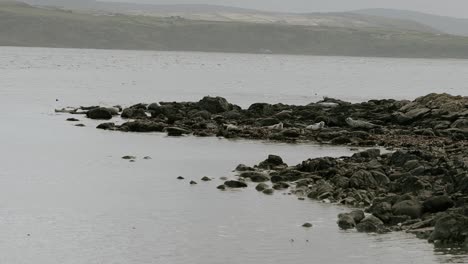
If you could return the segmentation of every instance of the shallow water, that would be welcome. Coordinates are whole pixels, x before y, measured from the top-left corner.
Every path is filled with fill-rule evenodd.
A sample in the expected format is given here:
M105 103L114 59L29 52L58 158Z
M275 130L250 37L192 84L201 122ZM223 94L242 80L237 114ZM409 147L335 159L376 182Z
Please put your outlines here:
M87 127L79 128L63 120L69 116L53 114L53 108L68 105L109 104L167 100L196 100L206 94L226 96L231 102L245 106L255 101L306 103L326 94L352 100L361 100L376 96L414 97L432 91L444 91L443 85L459 88L455 93L466 93L468 61L451 60L411 60L185 53L8 48L0 48L0 108L3 118L0 141L3 150L0 154L0 263L306 263L467 263L468 256L455 250L437 249L424 241L403 233L377 235L340 231L335 222L337 214L349 209L311 201L299 201L294 197L277 192L273 197L259 194L252 187L242 191L218 191L219 177L232 175L231 170L239 163L256 164L271 153L281 155L288 164L295 164L309 157L350 155L352 151L343 147L320 146L311 144L295 145L254 141L188 137L170 138L160 134L133 134L95 130L95 121L83 120ZM415 86L425 86L423 91L400 94L398 89ZM125 155L134 155L139 158L134 164L121 159ZM215 178L212 182L202 183L199 179L205 175ZM313 223L313 228L305 229L300 226L305 222ZM195 187L187 183L192 179L200 182ZM178 175L185 176L185 181L175 180ZM388 81L378 79L388 73ZM342 77L332 79L333 71ZM399 87L396 91L389 91L390 86Z

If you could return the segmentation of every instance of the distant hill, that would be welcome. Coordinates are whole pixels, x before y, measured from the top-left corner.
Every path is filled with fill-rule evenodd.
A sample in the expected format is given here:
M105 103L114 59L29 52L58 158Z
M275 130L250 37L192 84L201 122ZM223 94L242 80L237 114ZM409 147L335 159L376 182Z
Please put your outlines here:
M354 11L354 13L384 17L398 19L411 20L428 26L445 33L464 36L468 36L468 19L457 18L442 16L434 15L411 11L390 9L366 9L362 10Z
M412 30L425 32L438 33L438 31L428 26L409 20L402 20L349 13L316 13L310 14L278 13L215 5L191 4L160 5L148 4L141 4L117 2L104 2L92 0L22 0L30 4L42 6L51 6L60 7L66 9L80 10L90 12L96 11L135 15L143 15L161 17L167 17L176 16L192 20L236 22L267 23L272 23L294 25L321 26L336 27L361 28L377 28L399 30Z
M468 38L456 36L409 30L405 29L361 26L362 24L343 26L332 26L336 22L335 15L320 17L319 21L332 21L333 23L320 23L310 26L275 23L256 23L233 21L214 21L192 20L176 17L163 17L128 15L108 13L73 11L47 7L38 8L23 4L9 3L0 1L0 46L11 46L120 49L183 51L232 52L325 55L352 56L456 58L468 58Z

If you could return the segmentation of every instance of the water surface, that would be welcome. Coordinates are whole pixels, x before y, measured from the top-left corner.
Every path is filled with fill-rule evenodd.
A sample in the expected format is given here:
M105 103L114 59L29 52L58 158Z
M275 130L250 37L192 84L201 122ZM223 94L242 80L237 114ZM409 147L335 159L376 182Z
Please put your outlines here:
M273 197L259 194L252 187L242 191L218 191L219 177L232 175L232 169L240 163L254 165L270 154L280 154L288 164L295 164L309 157L351 155L348 148L308 144L294 145L255 141L187 137L169 138L162 134L135 134L95 130L97 122L80 118L87 127L79 128L63 120L69 116L52 113L54 108L68 105L121 104L167 100L196 100L207 94L224 96L234 103L245 106L258 101L274 102L307 103L328 95L358 101L373 97L414 97L432 91L446 91L446 87L455 87L454 93L466 93L468 62L453 60L419 60L186 53L17 48L0 48L0 109L2 113L0 188L0 263L216 263L467 263L467 256L454 250L442 250L404 233L377 235L340 231L336 225L336 214L350 209L311 201L298 201L296 197L277 192ZM139 158L134 164L121 159L125 155L134 155ZM217 179L203 184L199 179L205 175ZM300 226L305 222L313 223L313 228L305 229ZM190 187L188 181L194 179L200 184ZM178 175L185 176L185 181L175 180ZM425 87L419 91L407 87Z

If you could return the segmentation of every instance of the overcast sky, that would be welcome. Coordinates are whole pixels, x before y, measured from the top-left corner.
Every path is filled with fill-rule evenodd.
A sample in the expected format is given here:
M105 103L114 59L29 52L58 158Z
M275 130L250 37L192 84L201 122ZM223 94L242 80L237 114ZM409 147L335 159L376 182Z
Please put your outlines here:
M345 11L364 8L375 8L379 7L386 8L391 8L406 9L425 12L442 15L454 16L468 18L468 0L113 0L113 1L165 4L212 4L251 8L273 11L304 12L318 12L341 11Z

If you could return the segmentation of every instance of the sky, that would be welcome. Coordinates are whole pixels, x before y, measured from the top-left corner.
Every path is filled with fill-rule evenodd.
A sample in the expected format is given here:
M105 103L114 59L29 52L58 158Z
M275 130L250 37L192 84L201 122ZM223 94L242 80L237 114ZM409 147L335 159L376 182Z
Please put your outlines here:
M290 12L319 12L346 11L365 8L390 8L405 9L435 14L459 17L468 18L468 0L112 0L115 1L141 3L166 4L211 4L251 8L262 10Z

